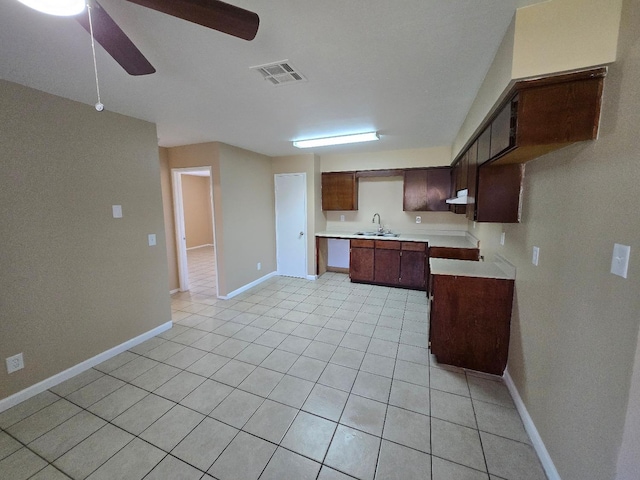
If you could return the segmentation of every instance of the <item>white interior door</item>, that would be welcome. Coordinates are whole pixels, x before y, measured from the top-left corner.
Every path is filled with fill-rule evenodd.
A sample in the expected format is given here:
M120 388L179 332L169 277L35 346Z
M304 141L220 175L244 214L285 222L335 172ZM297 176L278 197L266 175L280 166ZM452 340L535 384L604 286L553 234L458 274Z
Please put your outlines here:
M296 173L294 174L276 174L275 178L277 265L278 275L307 278L307 238L306 173Z

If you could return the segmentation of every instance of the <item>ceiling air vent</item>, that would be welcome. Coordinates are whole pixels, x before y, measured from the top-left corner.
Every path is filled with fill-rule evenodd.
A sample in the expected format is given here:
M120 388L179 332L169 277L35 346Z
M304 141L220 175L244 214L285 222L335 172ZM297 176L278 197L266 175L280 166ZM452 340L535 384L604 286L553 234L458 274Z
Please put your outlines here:
M250 67L250 69L258 71L264 79L276 86L289 83L293 83L301 81L306 81L306 78L298 71L291 64L287 59L279 62L268 64Z

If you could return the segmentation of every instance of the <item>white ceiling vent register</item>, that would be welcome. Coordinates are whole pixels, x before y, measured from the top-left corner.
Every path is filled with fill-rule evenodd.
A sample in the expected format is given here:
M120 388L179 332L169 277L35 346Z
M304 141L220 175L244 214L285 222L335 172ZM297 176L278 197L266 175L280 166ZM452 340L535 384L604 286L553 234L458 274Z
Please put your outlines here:
M300 82L301 81L306 81L306 78L298 71L293 66L288 60L284 60L274 63L250 67L250 69L258 71L266 81L267 80L275 86L284 84Z

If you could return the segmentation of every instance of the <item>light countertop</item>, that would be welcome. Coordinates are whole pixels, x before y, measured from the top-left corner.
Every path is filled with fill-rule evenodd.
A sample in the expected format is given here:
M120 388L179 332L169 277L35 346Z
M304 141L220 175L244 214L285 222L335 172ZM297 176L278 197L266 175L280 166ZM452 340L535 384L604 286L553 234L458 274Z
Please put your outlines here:
M433 258L429 259L430 265L430 273L433 275L444 275L504 279L511 280L515 279L515 267L509 263L502 257L496 256L496 262L483 262L460 260Z
M316 233L316 237L351 239L393 240L411 242L426 242L430 246L456 248L478 248L478 239L465 232L458 235L454 235L433 233L417 234L413 233L405 234L400 233L398 237L390 237L361 235L357 235L353 232L324 231Z

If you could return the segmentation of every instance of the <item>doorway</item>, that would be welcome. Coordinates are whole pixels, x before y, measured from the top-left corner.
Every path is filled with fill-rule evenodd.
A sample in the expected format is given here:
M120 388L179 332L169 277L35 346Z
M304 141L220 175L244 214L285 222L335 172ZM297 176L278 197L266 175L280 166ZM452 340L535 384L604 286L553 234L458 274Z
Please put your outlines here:
M217 251L215 244L213 197L210 167L196 167L172 169L174 215L175 219L176 248L178 264L179 290L192 292L198 294L218 295L217 268Z
M307 278L307 222L306 173L296 173L292 174L274 174L275 192L276 224L276 242L277 270L279 275L303 278Z

